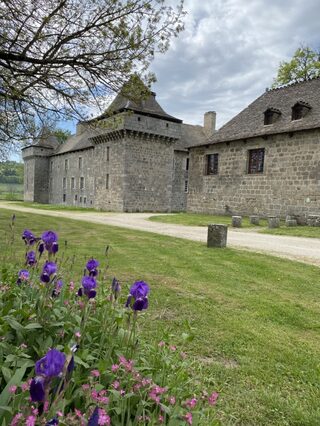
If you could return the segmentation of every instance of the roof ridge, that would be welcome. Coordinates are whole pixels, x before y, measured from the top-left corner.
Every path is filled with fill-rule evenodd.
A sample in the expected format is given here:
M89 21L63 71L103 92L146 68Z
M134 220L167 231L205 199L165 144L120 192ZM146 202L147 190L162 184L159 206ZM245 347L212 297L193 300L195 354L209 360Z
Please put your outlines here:
M288 88L293 86L300 85L304 84L309 83L315 80L320 80L320 76L315 77L311 78L310 78L306 80L293 82L294 83L289 83L282 85L279 87L272 88L268 88L267 87L266 92L270 92L277 91Z

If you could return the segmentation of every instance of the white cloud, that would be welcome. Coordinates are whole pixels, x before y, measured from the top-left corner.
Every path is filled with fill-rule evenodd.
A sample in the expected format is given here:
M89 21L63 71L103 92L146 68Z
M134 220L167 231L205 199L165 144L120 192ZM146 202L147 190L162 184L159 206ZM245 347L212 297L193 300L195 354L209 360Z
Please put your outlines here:
M189 123L201 124L203 113L208 110L217 110L218 122L219 127L250 103L271 85L277 71L280 61L289 59L297 48L303 43L315 48L320 47L320 41L318 29L318 18L320 14L320 3L316 0L306 0L302 3L298 0L207 0L186 0L185 7L188 12L185 22L185 30L178 39L174 40L170 49L165 55L158 56L151 67L156 74L158 81L155 86L158 101L167 112L180 118Z

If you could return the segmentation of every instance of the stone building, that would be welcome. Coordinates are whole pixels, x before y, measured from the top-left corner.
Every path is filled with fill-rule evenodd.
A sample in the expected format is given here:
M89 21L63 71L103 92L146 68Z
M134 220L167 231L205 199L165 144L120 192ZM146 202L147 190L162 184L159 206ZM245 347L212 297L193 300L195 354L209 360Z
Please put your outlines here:
M187 208L188 212L198 212L220 214L243 214L278 215L283 217L289 215L304 216L308 214L319 214L320 210L320 78L305 82L267 91L225 125L204 143L190 148L190 169Z
M206 139L205 132L213 134L214 114L207 114L205 127L182 124L181 120L167 114L156 101L153 91L147 99L135 102L118 95L109 108L107 113L97 118L94 126L89 122L78 123L76 134L72 136L60 146L55 138L44 135L32 145L24 148L22 153L25 164L25 183L24 200L29 201L86 207L94 207L101 210L130 212L139 211L154 211L165 212L186 210L188 183L188 146L204 143Z

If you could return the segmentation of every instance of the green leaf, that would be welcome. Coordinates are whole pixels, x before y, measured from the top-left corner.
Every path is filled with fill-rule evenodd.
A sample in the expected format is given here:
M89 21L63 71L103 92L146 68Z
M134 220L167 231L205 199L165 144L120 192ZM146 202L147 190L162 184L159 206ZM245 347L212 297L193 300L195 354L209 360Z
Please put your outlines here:
M75 363L83 366L86 368L89 368L89 365L82 360L82 359L77 356L74 356Z
M12 374L13 372L8 368L4 366L1 369L3 375L6 382L8 383L12 376Z
M0 407L6 407L11 395L9 392L9 388L14 385L20 385L25 374L27 368L28 362L27 363L18 369L7 384L0 395ZM0 416L1 418L3 412L3 408L0 408Z
M25 329L30 330L35 329L39 329L43 327L38 323L31 323L27 325L26 324Z
M13 318L8 316L7 316L3 318L10 326L12 328L17 331L22 332L24 331L24 327L18 322Z

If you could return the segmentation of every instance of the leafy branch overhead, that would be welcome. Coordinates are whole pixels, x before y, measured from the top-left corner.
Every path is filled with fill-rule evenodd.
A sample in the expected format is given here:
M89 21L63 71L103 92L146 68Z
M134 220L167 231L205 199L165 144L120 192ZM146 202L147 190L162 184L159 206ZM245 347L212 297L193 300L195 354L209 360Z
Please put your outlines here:
M156 52L164 52L168 49L170 40L183 29L182 19L184 14L182 1L174 7L165 4L165 0L53 0L49 2L45 0L0 0L1 9L0 26L0 121L1 139L25 137L33 124L43 122L48 115L52 118L70 117L85 118L91 105L104 109L106 98L113 92L118 92L131 75L140 75L148 85L155 78L146 71Z
M280 86L292 83L296 83L309 80L320 76L320 52L312 50L311 48L306 46L302 46L296 50L291 60L287 62L281 62L279 67L277 76L274 81L273 87L280 87Z

